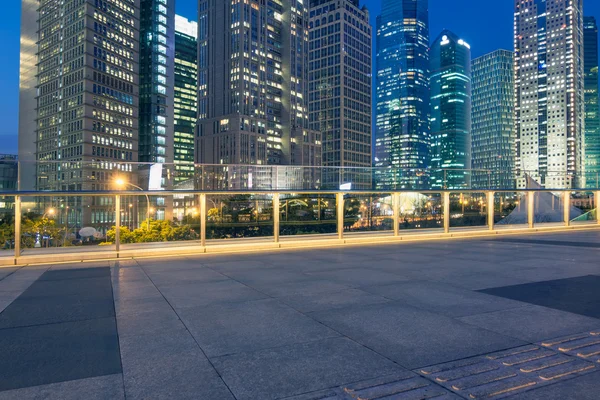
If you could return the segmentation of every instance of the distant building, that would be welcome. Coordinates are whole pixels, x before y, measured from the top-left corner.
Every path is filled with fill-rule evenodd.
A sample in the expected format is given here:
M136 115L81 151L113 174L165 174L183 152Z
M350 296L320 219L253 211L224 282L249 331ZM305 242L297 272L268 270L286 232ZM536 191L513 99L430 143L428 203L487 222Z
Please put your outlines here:
M484 188L505 188L509 189L515 187L515 145L514 122L514 53L506 50L498 50L472 60L472 141L471 149L472 155L472 185L473 189Z
M199 0L199 38L199 97L198 101L199 113L196 153L196 161L200 163L217 164L241 164L317 166L321 164L321 134L309 129L308 94L308 48L309 44L308 27L309 22L308 3L289 0L245 3L237 0ZM250 179L246 176L239 176L240 185L249 185Z
M175 59L174 72L175 76L174 89L174 142L175 184L194 178L194 136L197 117L197 78L198 74L197 61L197 42L198 26L196 22L190 21L176 14L175 21Z
M10 192L18 190L17 184L18 178L18 157L15 155L0 154L0 192ZM0 196L0 224L2 224L2 220L13 215L14 203L14 196ZM4 245L0 242L0 246Z
M431 49L431 145L432 187L437 188L455 189L470 188L471 184L471 171L465 171L471 168L471 53L469 44L450 31L444 30L433 43Z
M323 168L323 186L329 188L338 188L341 183L352 183L352 188L363 189L372 189L372 180L370 168L372 166L371 135L371 27L369 23L369 12L365 7L360 8L358 0L311 0L310 4L309 101L310 129L321 133L322 141L322 167L345 167L342 174L338 168Z
M377 19L376 100L375 166L378 167L376 178L378 188L417 188L426 186L426 176L423 172L430 164L429 147L430 141L429 112L429 31L428 0L383 0L381 14Z
M516 154L517 187L526 187L527 175L547 188L569 188L581 186L584 176L584 101L583 0L548 1L544 0L515 0L514 27L515 69Z
M600 120L599 97L599 79L598 75L599 71L598 52L598 29L595 17L584 17L584 58L585 118L585 162L586 186L590 188L596 188L600 187Z

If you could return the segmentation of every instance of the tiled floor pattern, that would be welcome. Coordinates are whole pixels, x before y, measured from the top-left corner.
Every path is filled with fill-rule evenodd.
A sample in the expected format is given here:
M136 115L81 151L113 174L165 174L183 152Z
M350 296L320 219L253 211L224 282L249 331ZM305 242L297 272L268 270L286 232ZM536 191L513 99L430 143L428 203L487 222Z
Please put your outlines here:
M481 356L473 357L409 371L402 372L326 390L288 398L292 400L403 400L428 399L436 400L457 399L498 399L513 396L518 399L519 394L581 375L600 370L600 330L546 341L538 344L522 346Z

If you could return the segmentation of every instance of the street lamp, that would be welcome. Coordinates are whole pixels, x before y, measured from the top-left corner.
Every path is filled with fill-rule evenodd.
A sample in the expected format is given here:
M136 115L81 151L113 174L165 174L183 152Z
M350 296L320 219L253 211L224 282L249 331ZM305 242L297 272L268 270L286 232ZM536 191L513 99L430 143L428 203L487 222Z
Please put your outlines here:
M144 190L140 187L136 185L129 182L127 182L123 179L122 178L118 178L115 182L116 185L121 188L127 185L128 185L137 189L143 192ZM149 196L145 193L143 194L145 195L147 202L147 231L151 230L150 229L150 212L151 212Z

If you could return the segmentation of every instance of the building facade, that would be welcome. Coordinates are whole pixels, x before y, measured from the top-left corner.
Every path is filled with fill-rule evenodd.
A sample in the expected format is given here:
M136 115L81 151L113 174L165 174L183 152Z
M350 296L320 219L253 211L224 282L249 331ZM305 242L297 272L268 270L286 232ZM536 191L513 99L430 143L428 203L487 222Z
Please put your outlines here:
M10 192L15 191L19 188L17 184L18 178L18 158L16 155L0 154L0 192ZM0 196L0 225L5 220L10 220L14 213L14 196ZM4 245L1 242L0 245Z
M19 151L23 164L21 188L68 191L113 189L112 182L115 175L130 176L134 172L130 163L138 160L138 86L139 0L43 0L37 1L23 0L21 55ZM69 221L74 226L94 226L104 230L115 220L110 198L71 198Z
M372 165L371 142L371 35L368 9L360 7L358 0L312 0L310 6L309 91L309 106L310 128L322 134L323 186L336 189L341 183L352 183L353 188L372 189L372 177L370 171ZM340 176L339 169L325 167L344 167L344 174Z
M546 188L568 188L582 186L584 179L584 95L583 0L515 0L514 27L515 71L516 161L518 187L526 187L527 175Z
M598 75L599 71L598 52L598 26L594 17L584 17L584 54L585 116L585 164L586 186L592 188L596 188L600 187L600 119L599 96L599 82Z
M140 22L140 86L139 95L140 99L139 114L139 161L145 163L173 163L174 111L174 73L175 29L175 0L140 0L141 13Z
M486 188L505 188L509 189L515 187L515 145L514 122L514 52L505 50L498 50L472 60L472 143L471 147L472 157L472 185L473 189Z
M196 22L190 21L176 14L175 21L175 57L174 72L175 76L174 83L174 142L175 184L192 179L194 175L194 137L197 115L197 78L198 74L197 61L198 48L197 43L198 26Z
M444 30L433 43L431 49L431 147L432 187L450 189L471 188L471 172L466 170L471 169L471 53L469 44L452 32Z
M277 0L268 2L229 0L199 0L199 34L198 95L199 118L197 126L196 161L201 163L218 164L295 165L313 166L321 164L321 133L309 130L308 95L308 69L309 23L308 4L293 0Z
M430 164L429 148L430 142L429 111L429 37L428 0L383 0L381 14L377 19L376 98L376 122L375 159L377 186L381 188L393 187L404 188L416 188L426 186L428 177L423 172Z

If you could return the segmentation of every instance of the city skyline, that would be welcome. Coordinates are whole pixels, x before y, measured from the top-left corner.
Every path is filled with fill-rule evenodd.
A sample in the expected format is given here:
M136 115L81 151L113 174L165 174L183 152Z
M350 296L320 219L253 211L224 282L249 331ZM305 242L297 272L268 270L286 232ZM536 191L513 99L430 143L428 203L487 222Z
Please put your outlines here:
M508 1L501 5L469 0L458 0L453 3L454 7L449 7L447 2L440 0L430 0L430 36L434 38L445 28L455 31L463 37L472 45L473 59L498 49L512 50L512 33L513 3ZM20 14L20 2L15 2L5 7L6 19L0 28L0 33L5 39L5 51L7 63L0 64L0 73L4 77L0 82L0 89L5 95L0 100L0 117L3 123L0 129L0 140L3 152L16 154L17 150L18 115L18 102L14 101L18 96ZM177 3L176 12L192 20L197 20L197 2L190 0L181 0ZM381 10L381 0L365 0L360 2L369 8L372 26L375 26L375 20ZM600 4L588 0L584 5L584 15L600 17ZM493 29L488 29L488 19L476 17L486 12L490 12L505 23L501 24L496 23Z

